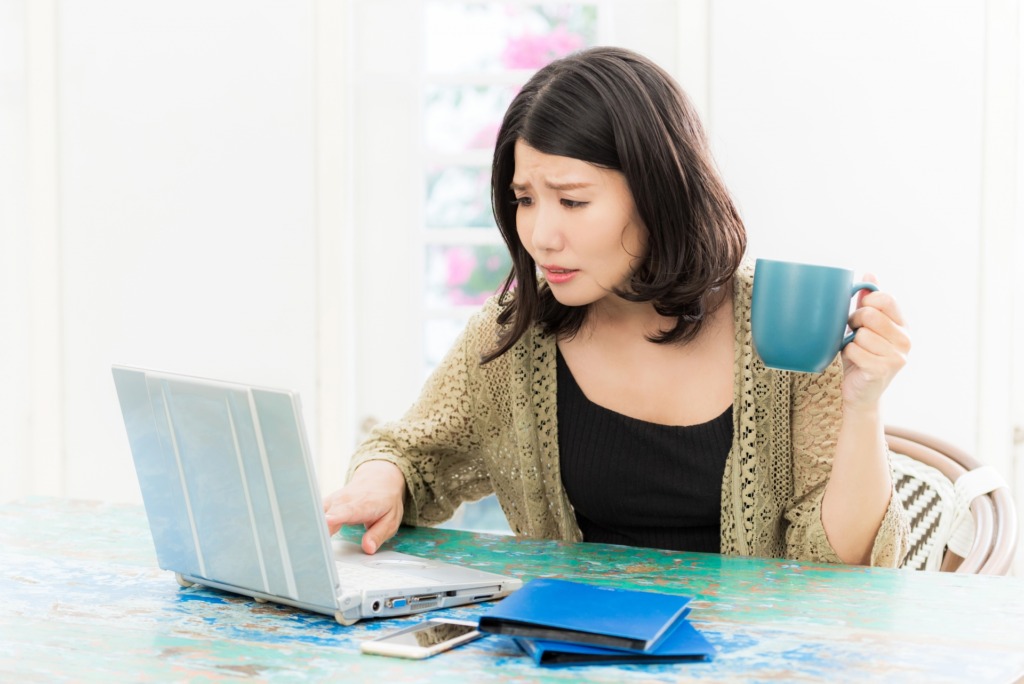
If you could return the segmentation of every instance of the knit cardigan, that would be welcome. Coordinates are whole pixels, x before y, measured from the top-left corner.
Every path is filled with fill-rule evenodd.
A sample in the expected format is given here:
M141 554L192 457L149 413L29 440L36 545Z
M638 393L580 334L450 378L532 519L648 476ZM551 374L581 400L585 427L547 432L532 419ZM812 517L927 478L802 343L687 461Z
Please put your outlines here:
M558 442L555 339L534 326L506 354L482 366L480 355L494 347L499 331L497 297L492 297L472 319L423 388L419 398L401 419L376 426L352 458L349 475L366 460L385 460L398 466L407 484L403 523L411 525L436 525L450 518L461 503L495 493L514 534L527 538L581 541L582 536L561 480ZM750 323L753 270L746 262L734 275L734 370L733 441L727 458L721 489L721 553L835 563L842 562L827 539L821 520L821 502L831 467L842 417L841 396L842 366L839 357L820 375L767 369L753 350ZM899 566L908 548L909 526L906 513L894 489L871 551L871 565Z

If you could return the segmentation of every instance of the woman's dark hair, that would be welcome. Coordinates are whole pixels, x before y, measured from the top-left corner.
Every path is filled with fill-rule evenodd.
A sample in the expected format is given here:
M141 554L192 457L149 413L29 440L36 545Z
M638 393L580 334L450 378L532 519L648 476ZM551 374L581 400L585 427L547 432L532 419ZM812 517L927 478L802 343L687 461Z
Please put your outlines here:
M647 249L625 289L615 293L630 301L651 301L659 314L677 319L675 327L651 339L662 344L694 339L711 311L723 300L715 292L729 281L740 264L746 247L745 228L715 167L701 123L691 103L670 75L645 57L621 48L595 47L556 60L537 72L514 98L505 115L499 131L492 165L491 198L494 215L514 265L501 290L502 309L497 320L504 327L496 347L481 358L484 364L508 351L533 324L539 323L543 333L569 337L579 332L589 308L560 305L545 283L537 283L536 264L518 238L512 179L515 171L514 148L518 140L543 153L572 158L622 172L647 232Z

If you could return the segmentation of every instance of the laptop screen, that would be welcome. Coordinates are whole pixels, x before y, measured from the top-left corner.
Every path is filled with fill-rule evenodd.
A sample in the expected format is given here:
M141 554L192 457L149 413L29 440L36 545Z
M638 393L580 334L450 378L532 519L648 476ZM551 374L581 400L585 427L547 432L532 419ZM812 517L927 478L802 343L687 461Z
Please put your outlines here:
M246 589L319 605L335 605L336 590L331 551L297 397L294 393L115 366L114 377L147 514L161 568Z

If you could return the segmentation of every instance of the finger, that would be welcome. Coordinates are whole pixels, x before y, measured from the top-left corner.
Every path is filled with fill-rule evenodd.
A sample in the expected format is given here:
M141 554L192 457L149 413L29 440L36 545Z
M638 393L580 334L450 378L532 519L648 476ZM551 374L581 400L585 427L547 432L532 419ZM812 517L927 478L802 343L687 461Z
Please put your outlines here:
M898 324L903 326L904 318L901 309L893 296L887 292L883 291L870 292L862 291L862 295L859 302L858 310L865 308L873 308L882 312Z
M868 328L861 328L856 331L854 339L847 347L854 346L870 354L878 360L878 362L902 367L905 363L906 353L888 339Z
M335 500L325 512L325 518L329 531L331 535L335 534L343 525L363 522L359 519L363 517L357 514L354 507L346 503Z
M858 293L857 304L857 308L864 306L863 302L866 296L872 292L871 290L862 289ZM878 285L877 277L872 273L868 272L863 275L862 282L867 282Z
M340 525L349 524L359 524L370 525L375 523L389 511L388 506L384 503L372 501L364 501L360 502L337 502L325 514L329 524L336 523Z
M341 505L336 505L325 512L325 518L328 528L329 533L332 537L347 522L350 515L347 506Z
M399 525L399 518L394 516L385 516L373 525L367 527L361 541L362 547L365 553L370 554L374 553L389 539L396 533Z
M851 329L856 331L869 330L876 334L893 345L893 347L902 353L907 353L910 348L910 338L905 329L883 311L869 306L855 311L850 317L848 323Z
M848 320L848 324L851 330L869 329L878 333L886 338L891 333L895 335L900 326L884 312L873 307L868 306L858 309L851 314Z
M886 385L906 364L906 354L893 347L889 342L869 329L860 329L856 334L853 341L843 349L844 369L851 365L855 366L865 373L867 378L884 381Z
M881 369L888 366L886 355L875 353L864 344L868 340L857 340L863 334L859 331L853 341L844 348L842 354L844 361L849 365L859 369L871 378L879 377L880 373L885 373ZM864 333L864 338L868 337L870 333Z

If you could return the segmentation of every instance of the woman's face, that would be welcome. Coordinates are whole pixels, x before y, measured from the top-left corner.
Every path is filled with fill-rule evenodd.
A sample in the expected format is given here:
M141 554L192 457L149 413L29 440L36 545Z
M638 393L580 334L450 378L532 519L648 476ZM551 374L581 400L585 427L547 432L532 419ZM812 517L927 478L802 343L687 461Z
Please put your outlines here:
M573 158L551 155L540 152L520 140L516 142L514 151L515 165L512 187L516 200L516 223L519 239L538 266L556 299L566 306L583 306L595 303L613 295L611 290L624 287L646 249L646 230L640 220L625 178L621 172L602 168Z

